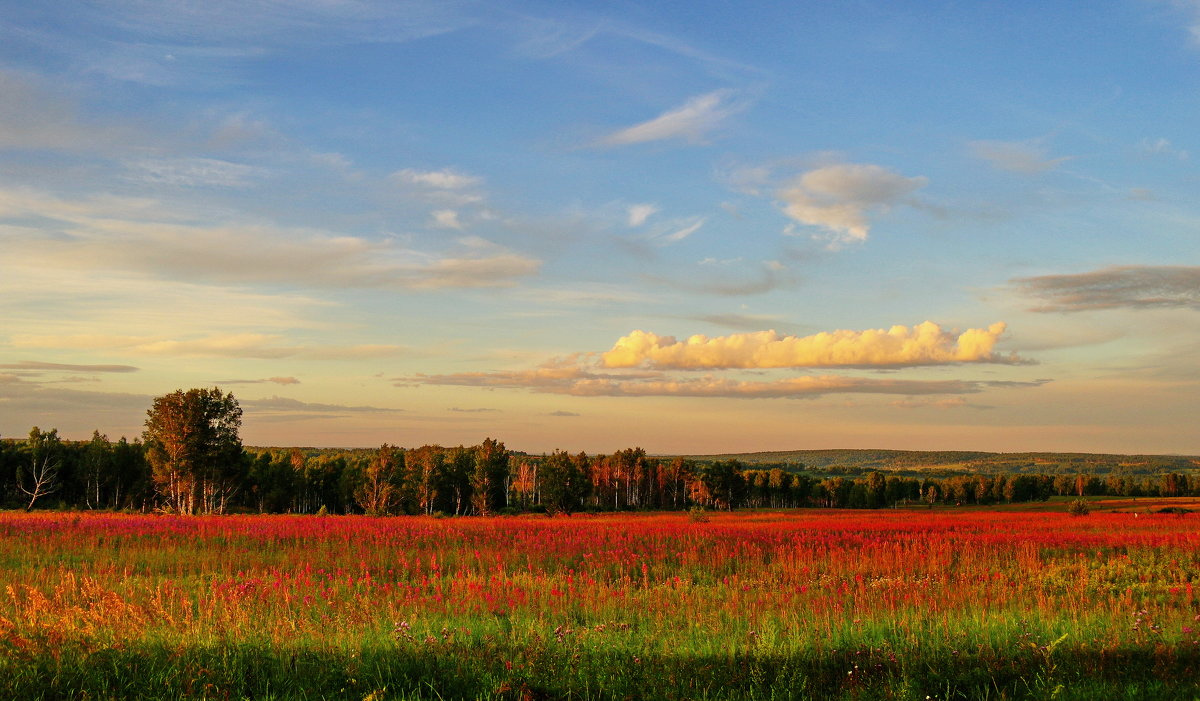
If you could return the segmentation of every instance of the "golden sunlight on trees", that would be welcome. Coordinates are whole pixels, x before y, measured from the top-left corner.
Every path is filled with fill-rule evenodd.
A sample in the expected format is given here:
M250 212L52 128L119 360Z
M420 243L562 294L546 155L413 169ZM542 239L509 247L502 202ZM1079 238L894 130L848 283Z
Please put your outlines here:
M219 388L181 390L156 398L145 423L144 440L155 486L164 500L166 509L176 513L223 513L236 488L241 466L242 446L239 431L243 412L232 394L222 394Z

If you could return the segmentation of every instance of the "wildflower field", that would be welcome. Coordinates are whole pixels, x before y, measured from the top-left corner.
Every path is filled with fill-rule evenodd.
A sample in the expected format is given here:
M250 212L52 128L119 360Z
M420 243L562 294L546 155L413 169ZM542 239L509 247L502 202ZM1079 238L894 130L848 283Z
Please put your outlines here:
M1200 514L1104 512L1071 518L1065 511L931 510L742 512L696 515L631 514L482 518L319 516L179 516L78 513L0 513L0 698L402 699L407 698L843 698L852 699L1041 698L1198 698L1200 689Z

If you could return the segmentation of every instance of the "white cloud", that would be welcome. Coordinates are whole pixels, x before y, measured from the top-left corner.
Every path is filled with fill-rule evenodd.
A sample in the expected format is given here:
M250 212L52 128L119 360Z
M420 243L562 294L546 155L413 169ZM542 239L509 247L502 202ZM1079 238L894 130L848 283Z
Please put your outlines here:
M455 249L432 252L403 248L391 239L378 240L330 234L320 230L285 228L237 222L203 226L163 218L154 201L66 200L39 193L0 191L0 217L38 216L62 222L66 237L28 230L6 237L6 255L0 266L88 270L106 269L151 274L176 280L228 283L274 283L307 287L314 286L407 289L508 286L538 271L542 262L479 239L466 239Z
M262 178L268 171L263 168L214 159L204 158L177 158L173 159L147 159L126 162L126 167L130 170L125 179L143 183L158 184L186 187L211 186L224 187L244 187L254 180Z
M1045 146L1036 141L974 141L968 145L975 156L984 160L997 169L1025 174L1038 174L1055 168L1073 157L1047 158Z
M695 221L673 232L663 236L661 240L667 243L675 243L681 241L697 231L705 224L707 218L700 218Z
M459 219L457 210L436 210L431 213L432 221L433 226L444 229L462 229L463 225Z
M628 227L638 227L643 225L650 216L660 211L658 207L652 204L633 204L628 209Z
M445 169L434 171L420 171L412 169L403 169L392 174L393 180L400 183L444 190L460 190L481 185L483 181L480 177L458 172L452 169Z
M870 229L869 212L886 211L912 193L926 185L928 181L923 177L905 177L877 165L861 164L835 164L811 170L801 175L779 192L786 214L800 223L820 227L831 233L833 244L866 240Z
M620 146L672 139L682 139L692 143L700 143L708 133L719 127L727 118L745 109L746 104L735 99L735 93L731 90L719 90L694 97L678 108L668 111L653 119L618 131L603 138L599 143L606 146Z

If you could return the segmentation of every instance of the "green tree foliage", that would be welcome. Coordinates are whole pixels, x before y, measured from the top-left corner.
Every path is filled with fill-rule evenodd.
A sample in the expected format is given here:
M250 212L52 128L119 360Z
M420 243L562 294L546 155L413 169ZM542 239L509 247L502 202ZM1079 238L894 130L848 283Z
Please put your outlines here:
M64 451L62 443L57 434L57 428L44 433L37 427L32 427L26 446L28 457L28 463L17 468L17 488L29 499L24 509L30 512L38 499L58 491L63 486L59 480L59 472L62 466Z
M510 452L495 438L474 446L401 448L385 444L380 449L242 448L237 435L241 413L232 397L217 390L178 391L157 399L147 418L146 442L110 439L97 431L87 441L63 441L56 430L33 429L28 440L0 439L0 506L43 509L49 501L74 508L147 510L165 508L183 513L242 511L305 513L445 514L496 513L505 508L568 513L576 510L784 508L813 507L862 508L944 504L981 504L1043 500L1053 496L1200 496L1200 460L1161 456L1143 463L1141 455L1101 464L1089 457L1030 453L1031 465L1070 466L1056 471L972 472L961 468L947 474L890 472L888 451L870 451L879 467L866 472L838 465L812 470L795 461L747 465L736 459L700 460L652 457L639 447L596 456L559 452L545 457ZM920 454L905 454L903 459L916 463Z
M218 388L181 390L156 398L148 414L143 435L154 483L169 510L178 513L223 513L245 473L242 467L242 446L239 434L243 412L232 394L223 394Z
M508 505L509 454L503 443L488 437L476 448L474 466L470 480L472 493L471 501L476 513L482 515L491 515Z
M551 514L560 513L568 515L579 508L590 487L585 471L587 463L586 455L574 457L563 451L556 451L542 461L538 474L539 487L541 502Z
M402 451L386 443L381 446L373 459L368 463L361 480L355 492L355 499L368 515L382 516L396 513L401 505L401 492L404 464L404 455Z

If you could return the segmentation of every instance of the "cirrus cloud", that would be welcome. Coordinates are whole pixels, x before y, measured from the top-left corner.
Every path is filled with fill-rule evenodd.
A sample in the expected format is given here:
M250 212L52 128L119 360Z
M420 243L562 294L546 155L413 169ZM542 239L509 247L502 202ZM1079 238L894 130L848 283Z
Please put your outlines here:
M701 143L707 134L718 127L729 117L743 110L747 105L737 99L734 90L719 90L694 97L681 106L666 112L652 119L615 132L600 140L599 146L622 146L673 139L682 139L692 143Z

